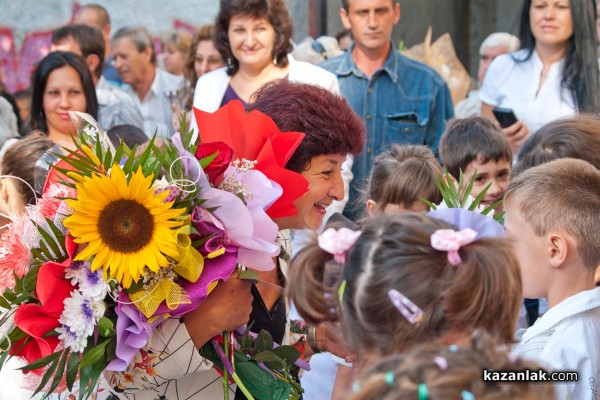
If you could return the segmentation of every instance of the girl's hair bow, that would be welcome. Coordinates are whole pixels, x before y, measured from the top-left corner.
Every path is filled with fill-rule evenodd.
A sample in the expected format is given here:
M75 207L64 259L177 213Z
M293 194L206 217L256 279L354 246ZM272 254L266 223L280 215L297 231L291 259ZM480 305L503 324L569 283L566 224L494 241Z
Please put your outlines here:
M462 261L459 255L458 251L460 248L473 242L477 236L477 232L469 228L458 231L451 229L441 229L434 232L431 237L431 244L434 249L448 252L448 261L454 266L458 266Z
M318 244L321 249L333 255L335 260L340 263L344 264L345 260L345 256L347 252L357 240L361 233L361 231L356 231L346 228L341 228L337 230L333 228L328 228L318 236Z

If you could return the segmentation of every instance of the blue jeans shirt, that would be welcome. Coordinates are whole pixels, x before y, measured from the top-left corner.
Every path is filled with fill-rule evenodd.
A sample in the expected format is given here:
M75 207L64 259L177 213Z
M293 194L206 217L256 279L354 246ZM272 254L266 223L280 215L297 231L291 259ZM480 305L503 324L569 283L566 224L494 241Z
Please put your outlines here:
M362 119L366 126L367 136L365 146L360 154L355 158L352 170L354 175L350 190L350 198L344 214L355 218L354 209L370 173L373 158L394 143L405 144L423 144L429 146L437 154L439 142L445 128L445 122L454 115L451 96L445 81L430 67L402 55L393 48L381 69L375 72L370 79L357 67L351 55L353 46L342 55L325 61L319 66L333 73L338 77L341 92L346 98L352 108Z

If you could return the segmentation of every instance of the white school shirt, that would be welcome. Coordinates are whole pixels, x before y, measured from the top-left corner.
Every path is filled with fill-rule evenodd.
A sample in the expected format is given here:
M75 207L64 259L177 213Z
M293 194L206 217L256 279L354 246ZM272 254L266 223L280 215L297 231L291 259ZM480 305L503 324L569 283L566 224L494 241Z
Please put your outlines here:
M562 117L574 115L576 110L570 91L561 87L562 71L564 63L564 59L552 64L543 85L537 94L543 68L543 64L535 50L527 61L517 63L514 59L524 59L529 51L524 49L514 53L510 53L499 56L492 62L485 76L484 82L479 94L480 99L487 104L497 107L509 108L513 110L518 119L523 121L532 134L547 123Z
M572 296L551 308L528 329L517 331L517 337L518 343L512 352L516 356L537 361L550 371L577 371L579 378L577 382L557 383L556 387L557 399L566 400L597 400L600 396L600 288L595 288Z

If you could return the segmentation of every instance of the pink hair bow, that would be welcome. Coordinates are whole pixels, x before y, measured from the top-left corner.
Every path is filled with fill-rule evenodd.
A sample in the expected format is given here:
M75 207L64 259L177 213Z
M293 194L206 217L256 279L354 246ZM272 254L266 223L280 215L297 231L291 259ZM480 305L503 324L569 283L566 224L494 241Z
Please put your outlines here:
M448 261L454 266L458 266L462 261L459 255L458 250L462 247L473 242L477 236L477 232L469 228L460 231L456 231L451 229L441 229L434 232L431 237L431 244L434 249L448 252Z
M328 228L318 236L318 244L321 249L333 255L336 261L343 264L345 261L345 257L346 253L359 237L362 231L354 231L347 228L341 228L337 230L333 228Z

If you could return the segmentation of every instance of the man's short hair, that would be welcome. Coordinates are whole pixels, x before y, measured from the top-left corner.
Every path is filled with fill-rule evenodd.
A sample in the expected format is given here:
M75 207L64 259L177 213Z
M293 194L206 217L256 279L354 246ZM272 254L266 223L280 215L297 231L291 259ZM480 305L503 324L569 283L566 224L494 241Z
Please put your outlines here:
M55 29L52 33L52 42L54 45L58 45L63 41L71 37L78 45L81 51L83 59L92 54L93 54L99 57L99 64L93 72L94 76L98 78L101 76L104 63L105 47L105 43L101 31L97 28L82 24L71 24Z
M342 6L348 13L350 5L350 0L342 0ZM392 4L398 3L398 0L391 0L392 2Z
M563 230L573 237L576 242L577 252L584 266L595 269L600 263L600 242L597 237L600 230L600 171L586 161L568 158L562 158L529 169L516 176L510 183L505 195L504 201L509 207L509 212L516 210L532 227L536 235L543 236L554 230Z
M110 24L110 18L106 8L99 4L94 3L88 4L82 6L76 13L76 15L84 11L89 10L94 12L96 19L96 25L99 29L103 29Z
M151 48L151 62L156 65L156 54L152 37L148 30L144 27L140 26L135 26L133 27L123 27L118 30L113 36L111 42L114 47L115 42L123 38L129 38L140 53L146 50L146 48Z
M504 133L493 123L489 119L477 116L461 119L457 118L450 120L440 141L439 152L442 164L452 176L458 178L461 170L465 171L468 165L475 160L484 163L491 161L497 162L501 160L505 160L512 164L512 151Z

